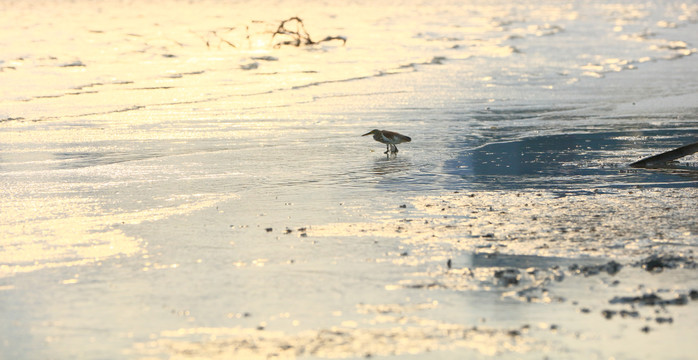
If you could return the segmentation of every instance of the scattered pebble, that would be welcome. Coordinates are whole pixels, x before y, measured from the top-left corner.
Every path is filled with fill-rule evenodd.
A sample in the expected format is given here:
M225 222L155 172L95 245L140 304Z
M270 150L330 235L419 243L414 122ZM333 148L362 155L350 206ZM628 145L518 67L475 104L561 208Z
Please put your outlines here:
M494 277L499 280L497 282L498 285L508 287L508 286L517 285L521 279L521 275L519 270L515 269L506 269L502 270L498 270L494 272Z
M611 310L603 310L602 312L602 316L609 320L612 319L613 316L617 314L617 311Z
M666 300L653 293L648 294L644 294L641 296L633 296L621 297L617 296L610 300L609 301L610 304L634 304L636 303L642 305L657 305L661 306L668 305L684 305L688 303L688 295L680 295L674 299L670 299Z
M654 254L632 265L639 266L650 272L660 272L667 268L667 269L684 268L694 269L698 268L698 264L694 261L693 257L686 257L664 254L658 255Z
M634 318L638 318L639 317L639 313L636 311L621 310L619 313L623 318L630 317Z
M597 275L603 272L613 275L617 274L623 266L615 261L611 261L607 263L600 265L585 265L581 266L577 264L569 265L569 271L576 274L583 274L584 276L588 276Z
M603 310L602 312L602 316L609 320L613 318L615 315L619 315L623 318L638 318L640 314L636 311L620 310L622 311L608 310Z
M660 324L666 323L670 324L673 323L673 318L671 317L658 317L654 319L656 320L655 321Z

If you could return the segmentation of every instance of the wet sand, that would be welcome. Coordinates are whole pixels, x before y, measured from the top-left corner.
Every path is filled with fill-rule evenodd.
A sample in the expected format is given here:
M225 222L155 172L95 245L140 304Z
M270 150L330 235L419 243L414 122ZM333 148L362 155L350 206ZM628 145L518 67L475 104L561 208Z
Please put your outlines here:
M266 358L270 357L351 358L409 355L413 358L542 358L689 358L698 310L698 267L694 254L698 229L694 220L698 205L697 189L622 189L581 189L567 193L549 190L456 192L439 196L405 199L395 210L396 216L380 221L323 224L285 231L283 236L307 239L317 246L339 238L366 243L360 239L368 238L378 248L387 242L391 249L362 260L365 264L388 264L402 275L377 292L398 293L402 301L358 303L351 314L335 314L337 320L334 326L299 333L266 330L264 324L255 328L186 328L164 333L160 339L141 344L143 351L158 354L163 351L173 358ZM477 311L452 312L455 304Z
M633 169L628 163L698 140L698 37L698 7L677 0L623 4L599 1L563 5L508 1L405 3L353 2L332 7L311 2L271 2L252 7L242 3L158 1L136 3L43 0L0 4L0 45L0 274L0 357L14 359L200 359L337 358L682 359L694 357L698 305L696 273L698 156L685 157L668 169ZM274 48L267 29L294 15L301 15L314 39L344 35L348 42ZM384 155L385 146L361 135L375 128L394 130L412 137L396 156Z

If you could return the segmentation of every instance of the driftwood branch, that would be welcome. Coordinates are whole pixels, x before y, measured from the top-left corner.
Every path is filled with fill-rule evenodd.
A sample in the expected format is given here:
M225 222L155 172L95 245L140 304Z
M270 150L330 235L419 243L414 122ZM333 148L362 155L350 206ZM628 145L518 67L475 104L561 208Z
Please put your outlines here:
M200 35L192 31L192 33L201 39L206 45L208 49L213 45L211 40L217 40L217 47L220 48L222 43L226 44L234 48L239 48L235 44L227 40L220 35L220 32L231 32L237 28L231 27L232 28L227 28L216 30L212 30L207 32L205 36Z
M342 41L342 45L345 45L347 40L345 36L327 36L321 40L315 41L312 39L303 22L299 17L295 16L282 21L278 26L262 21L256 20L245 26L221 28L209 31L204 35L194 34L198 37L210 48L214 46L220 49L223 44L235 48L243 48L245 43L250 47L252 47L253 38L259 38L259 35L272 34L269 45L275 48L279 48L283 46L295 46L295 47L316 45L324 42L335 41ZM276 30L272 32L273 26L276 26Z
M664 167L668 163L685 156L691 155L698 152L698 142L690 144L662 153L642 159L629 165L630 167L641 168L653 168Z
M291 37L291 40L286 40L273 45L277 48L284 45L289 45L298 47L302 45L315 45L323 42L337 40L342 41L344 46L346 43L346 38L342 36L328 36L319 41L313 41L305 28L303 21L298 16L292 17L281 22L277 29L272 36L272 43L274 43L274 39L277 35L282 36L287 36ZM295 30L292 28L295 23ZM290 29L286 26L292 27Z

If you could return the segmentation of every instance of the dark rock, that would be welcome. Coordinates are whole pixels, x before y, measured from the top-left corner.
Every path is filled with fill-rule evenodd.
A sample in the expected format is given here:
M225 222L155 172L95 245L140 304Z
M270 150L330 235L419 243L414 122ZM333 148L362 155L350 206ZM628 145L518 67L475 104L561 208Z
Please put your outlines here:
M639 317L639 313L636 311L621 310L619 313L623 318L630 317L634 318L638 318Z
M666 323L670 324L673 323L673 318L669 317L658 317L654 319L656 320L655 321L660 324Z
M677 256L664 254L660 255L654 254L632 265L639 266L648 271L653 272L660 272L665 269L673 269L681 267L684 268L694 269L698 268L698 263L696 263L692 256L688 257Z
M660 297L655 294L644 294L641 296L635 296L621 297L617 296L610 300L609 299L609 303L614 304L628 304L639 303L643 305L654 305L662 301Z
M662 306L667 305L684 305L688 303L688 297L685 295L681 295L673 299L666 300L653 293L649 294L644 294L641 296L619 297L617 296L610 300L609 299L609 303L614 304L634 304L636 303L642 305L658 305Z
M497 284L501 286L506 286L517 285L521 278L520 271L516 269L506 269L500 270L495 271L494 276L497 280Z
M613 316L617 314L617 311L611 310L604 310L603 309L602 314L605 318L609 320L612 319Z
M615 261L611 261L601 265L585 265L581 266L577 264L570 265L568 269L572 272L576 274L581 274L587 276L597 275L603 272L613 275L617 274L622 268L621 264Z

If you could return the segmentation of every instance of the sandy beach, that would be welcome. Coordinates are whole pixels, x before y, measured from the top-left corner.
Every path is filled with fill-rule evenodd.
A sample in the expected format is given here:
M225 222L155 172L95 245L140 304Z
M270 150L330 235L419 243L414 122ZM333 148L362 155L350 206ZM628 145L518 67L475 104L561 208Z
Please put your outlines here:
M634 161L698 141L698 5L683 1L651 1L640 4L603 1L541 4L534 1L353 2L331 6L320 2L270 1L253 5L235 2L158 0L147 2L38 1L0 3L0 270L0 359L694 359L698 317L698 271L695 251L698 244L698 154L655 168L630 168ZM384 128L411 137L395 154L383 154L387 146L361 134Z

